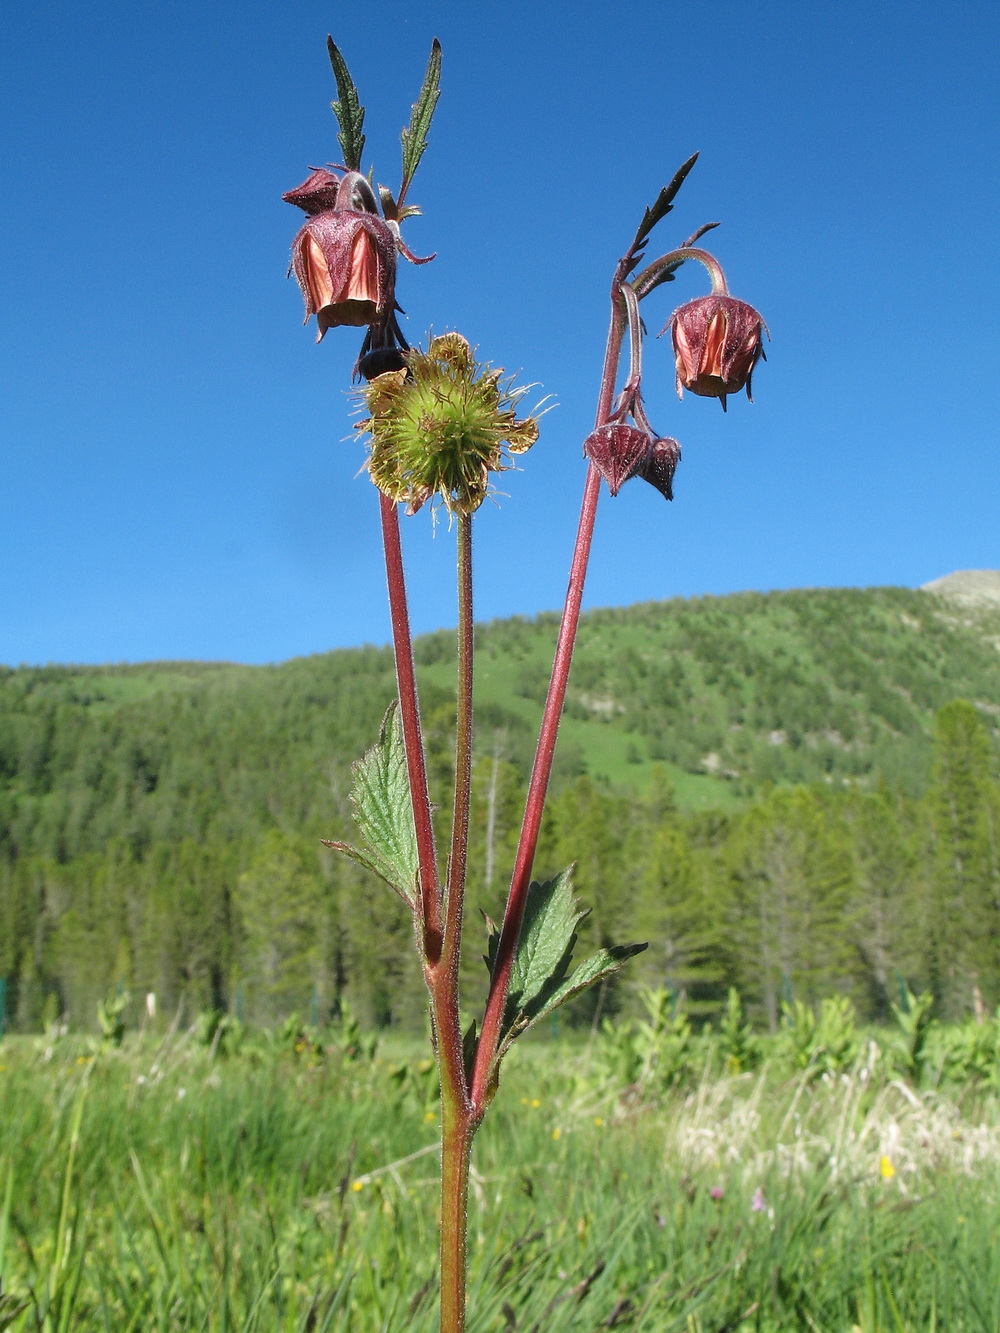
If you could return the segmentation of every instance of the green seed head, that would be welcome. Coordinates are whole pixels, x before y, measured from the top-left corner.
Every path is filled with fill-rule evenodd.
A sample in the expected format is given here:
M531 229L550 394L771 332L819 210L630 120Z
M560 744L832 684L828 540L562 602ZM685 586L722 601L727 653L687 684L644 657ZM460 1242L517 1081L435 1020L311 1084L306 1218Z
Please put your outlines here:
M532 416L517 420L516 407L526 390L501 379L504 372L477 364L467 341L455 332L432 339L426 353L416 349L404 353L408 369L379 375L360 391L371 416L358 427L370 435L371 452L367 467L375 485L394 501L406 503L408 513L415 513L425 501L435 496L451 512L473 513L490 490L489 474L510 467L507 455L525 452L538 438L538 423Z

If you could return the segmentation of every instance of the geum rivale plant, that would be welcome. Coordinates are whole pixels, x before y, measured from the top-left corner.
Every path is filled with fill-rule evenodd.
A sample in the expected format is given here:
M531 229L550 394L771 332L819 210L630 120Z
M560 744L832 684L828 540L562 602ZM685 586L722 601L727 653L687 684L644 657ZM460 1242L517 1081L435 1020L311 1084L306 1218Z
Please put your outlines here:
M716 223L701 228L680 247L646 264L643 251L654 228L667 214L696 157L687 160L645 214L611 281L611 315L594 428L582 445L588 463L569 583L502 924L487 923L488 994L481 1022L461 1026L459 980L467 863L473 732L473 518L498 474L539 437L536 416L517 416L525 391L477 359L458 332L434 337L425 351L409 347L398 324L395 286L398 257L420 264L401 239L401 224L418 210L405 202L439 95L440 47L435 41L421 92L404 131L402 183L396 195L361 172L364 111L340 51L327 41L339 98L333 103L343 164L313 170L304 183L283 197L309 215L293 243L292 267L321 340L328 329L348 325L367 330L354 368L368 416L360 425L369 440L368 473L378 489L398 690L373 748L355 766L354 807L362 845L329 842L383 879L409 907L427 990L441 1090L441 1329L453 1333L465 1326L467 1201L472 1140L498 1087L500 1064L513 1041L557 1007L618 970L643 944L612 946L573 966L577 931L583 916L572 889L572 866L549 880L532 880L532 870L571 662L601 481L616 495L626 480L640 476L669 500L681 446L652 429L642 399L643 300L689 260L705 265L711 280L711 294L681 306L668 321L676 362L677 390L721 400L746 388L762 351L763 322L754 309L730 296L720 264L694 243ZM453 809L447 858L439 861L426 772L399 526L399 505L412 515L427 502L447 510L457 535L458 637ZM627 336L629 364L620 388L619 366Z

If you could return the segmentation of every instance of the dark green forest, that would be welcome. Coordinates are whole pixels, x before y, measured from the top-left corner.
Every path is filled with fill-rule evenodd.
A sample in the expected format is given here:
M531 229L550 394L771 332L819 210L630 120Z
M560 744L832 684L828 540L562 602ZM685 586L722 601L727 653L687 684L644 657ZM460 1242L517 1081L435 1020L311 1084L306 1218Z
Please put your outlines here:
M762 1023L774 1025L783 999L848 994L867 1019L883 1018L903 985L932 991L944 1016L1000 1004L1000 614L920 591L886 588L755 593L591 611L581 623L554 784L536 870L545 876L573 862L592 942L650 940L617 988L588 1003L623 1009L640 982L686 992L693 1015L714 1013L734 984ZM351 838L351 765L372 743L394 690L390 650L366 646L263 667L197 663L0 669L0 966L7 1028L30 1029L63 1014L75 1028L91 1026L100 996L128 991L137 1014L152 993L162 1016L225 1008L251 1021L273 1021L295 1010L321 1020L346 1003L368 1022L420 1027L424 1008L405 910L379 880L320 846L320 838ZM486 623L477 630L477 727L469 932L500 911L558 622L551 615ZM429 769L444 833L449 805L454 639L444 631L417 640ZM486 976L471 938L464 982L470 1010L478 1005Z

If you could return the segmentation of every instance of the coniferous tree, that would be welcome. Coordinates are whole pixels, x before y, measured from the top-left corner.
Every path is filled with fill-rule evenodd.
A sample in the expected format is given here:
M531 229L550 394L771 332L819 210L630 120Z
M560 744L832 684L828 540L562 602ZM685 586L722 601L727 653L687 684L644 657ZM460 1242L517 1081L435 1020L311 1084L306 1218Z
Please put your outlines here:
M997 791L990 779L990 752L988 734L972 703L958 699L940 708L935 721L933 782L927 798L933 844L933 935L930 944L933 972L943 1009L951 1017L972 1008L980 1012L984 1004L995 1005L1000 999L1000 985L997 980L1000 940L1000 883L996 853Z
M807 1003L814 1003L834 989L850 989L855 973L850 945L852 871L845 841L834 827L825 804L812 789L775 789L766 800L755 805L738 821L728 850L732 887L732 928L738 957L741 988L758 996L770 1029L776 1029L781 1001L789 990Z

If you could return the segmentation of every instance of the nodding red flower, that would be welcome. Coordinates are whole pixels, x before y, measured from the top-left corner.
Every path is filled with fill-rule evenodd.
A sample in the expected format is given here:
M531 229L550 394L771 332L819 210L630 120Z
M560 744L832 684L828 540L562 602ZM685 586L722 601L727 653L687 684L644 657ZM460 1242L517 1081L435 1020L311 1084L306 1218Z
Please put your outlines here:
M713 294L687 303L676 310L662 331L670 327L676 360L677 388L679 398L685 388L698 395L719 398L725 411L727 395L736 393L745 386L751 402L751 375L756 364L763 354L762 333L767 329L759 313L747 304L726 295Z
M650 438L644 431L623 422L605 424L595 429L584 442L583 451L607 483L612 495L616 496L622 485L640 470L650 449Z
M293 242L292 267L305 299L306 321L315 313L318 326L317 342L321 340L329 328L340 326L371 326L389 317L393 311L397 245L395 236L387 223L374 214L350 209L325 209L311 214Z
M610 422L594 430L584 442L584 452L607 483L612 496L616 496L622 485L633 476L639 476L655 487L668 500L673 500L672 481L681 453L679 442L671 438L657 438L647 430L621 422Z
M677 440L670 437L664 437L653 441L645 460L638 474L657 489L669 501L673 499L672 482L677 465L681 457L681 447Z

